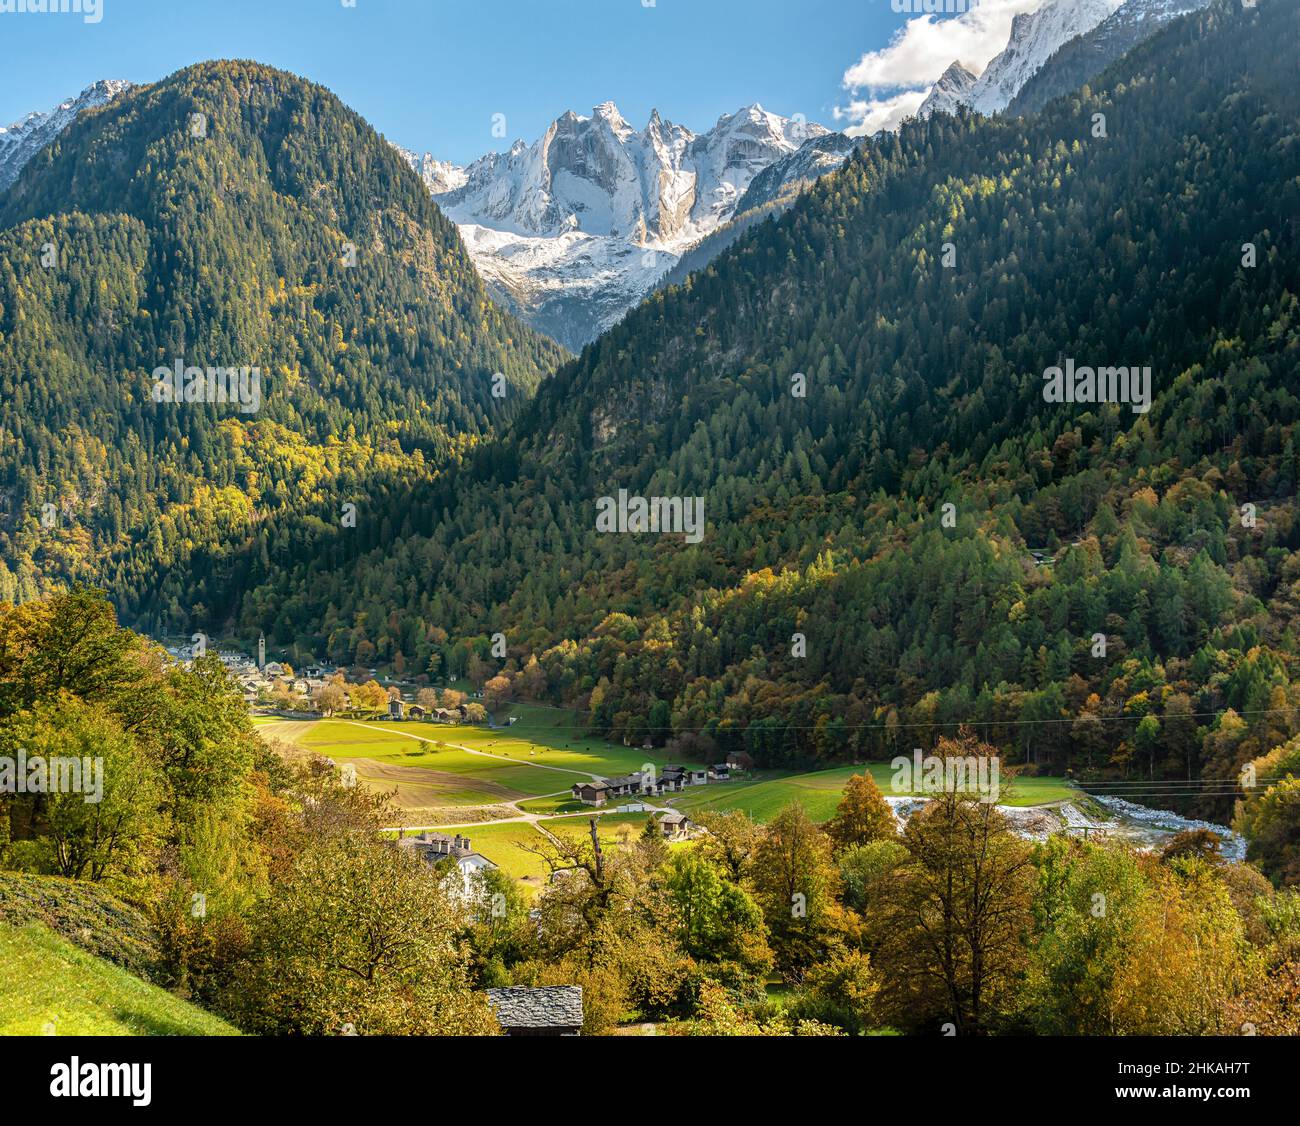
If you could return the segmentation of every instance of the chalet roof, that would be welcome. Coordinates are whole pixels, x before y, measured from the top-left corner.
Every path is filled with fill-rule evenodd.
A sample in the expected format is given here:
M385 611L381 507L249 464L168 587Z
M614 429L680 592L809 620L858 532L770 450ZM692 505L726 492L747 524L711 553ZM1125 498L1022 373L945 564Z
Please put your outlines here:
M505 1029L516 1028L579 1028L583 1022L581 986L525 987L517 986L489 989L485 992L494 1010L499 1024Z
M424 831L416 835L400 837L396 842L399 848L415 851L431 863L449 858L460 859L477 854L470 848L470 839L459 834L454 836L434 832Z
M662 822L674 824L680 823L687 820L686 816L680 812L672 811L666 811L657 815Z

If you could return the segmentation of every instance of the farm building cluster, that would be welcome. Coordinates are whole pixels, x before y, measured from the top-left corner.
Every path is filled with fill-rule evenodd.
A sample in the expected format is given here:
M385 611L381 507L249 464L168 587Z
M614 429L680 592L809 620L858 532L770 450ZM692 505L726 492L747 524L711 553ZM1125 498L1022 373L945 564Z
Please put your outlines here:
M729 755L726 761L706 768L669 764L657 768L652 764L646 764L642 769L622 776L595 779L575 784L572 788L573 797L584 804L595 807L603 806L610 800L627 797L662 797L666 794L680 792L688 787L727 781L751 768L753 764L750 756L742 752Z

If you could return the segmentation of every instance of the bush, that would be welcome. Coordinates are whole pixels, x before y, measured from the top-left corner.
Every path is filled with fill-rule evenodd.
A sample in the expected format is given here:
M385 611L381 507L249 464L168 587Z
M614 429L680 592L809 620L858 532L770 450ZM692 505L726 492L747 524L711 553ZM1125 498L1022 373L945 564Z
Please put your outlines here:
M158 935L144 914L96 886L60 877L0 873L0 922L16 926L38 922L90 953L144 978L152 978L161 962Z

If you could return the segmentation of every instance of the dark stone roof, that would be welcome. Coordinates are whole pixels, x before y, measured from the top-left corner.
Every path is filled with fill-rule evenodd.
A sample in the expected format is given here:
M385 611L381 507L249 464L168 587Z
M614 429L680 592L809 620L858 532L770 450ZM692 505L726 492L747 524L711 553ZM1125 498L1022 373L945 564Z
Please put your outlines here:
M458 835L453 836L425 831L415 836L401 836L396 843L399 848L415 852L431 864L447 858L460 859L475 853L470 846L470 838Z
M517 1028L580 1028L583 1022L581 985L534 987L519 986L489 989L485 991L499 1023L504 1029Z

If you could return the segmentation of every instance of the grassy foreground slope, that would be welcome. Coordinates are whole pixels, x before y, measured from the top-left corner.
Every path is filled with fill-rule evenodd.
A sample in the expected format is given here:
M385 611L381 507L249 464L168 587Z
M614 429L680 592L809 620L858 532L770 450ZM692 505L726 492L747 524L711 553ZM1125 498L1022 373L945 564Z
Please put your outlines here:
M0 923L0 961L6 968L0 979L0 1035L236 1035L238 1031L225 1022L110 963L85 952L38 923L17 927Z
M93 955L114 964L139 977L150 978L160 957L156 930L144 914L95 884L52 876L0 871L0 925L22 927L28 924L40 924Z

